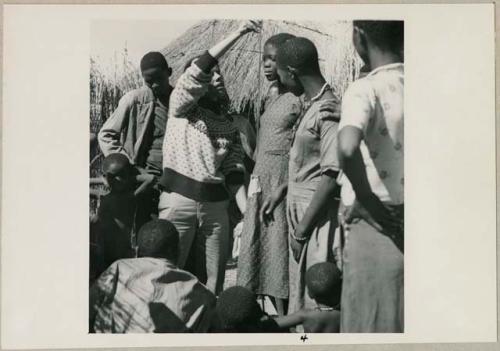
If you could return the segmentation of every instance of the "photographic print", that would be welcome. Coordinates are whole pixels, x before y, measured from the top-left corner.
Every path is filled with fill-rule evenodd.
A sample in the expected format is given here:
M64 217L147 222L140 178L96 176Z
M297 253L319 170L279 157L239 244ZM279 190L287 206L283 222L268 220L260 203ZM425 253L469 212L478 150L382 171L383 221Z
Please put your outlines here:
M92 21L90 25L90 140L89 333L404 333L404 21L398 20L311 21L258 19L236 20L214 18L188 21Z
M495 4L212 4L204 2L179 4L4 5L3 10L2 162L1 317L1 349L9 349L222 348L242 349L312 347L320 349L449 349L492 350L497 348L497 225L495 93Z

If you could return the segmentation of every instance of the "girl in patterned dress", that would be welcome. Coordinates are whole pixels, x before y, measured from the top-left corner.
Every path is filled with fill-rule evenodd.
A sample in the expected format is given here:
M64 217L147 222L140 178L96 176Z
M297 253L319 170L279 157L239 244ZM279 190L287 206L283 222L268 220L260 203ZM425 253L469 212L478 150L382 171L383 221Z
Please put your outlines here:
M282 183L287 182L288 176L288 159L292 136L293 127L301 112L302 107L299 98L287 91L278 79L276 67L276 53L278 46L295 36L290 34L280 33L269 38L265 43L263 59L264 63L264 73L267 79L275 82L270 89L275 94L269 94L263 115L260 118L260 126L257 144L256 161L249 186L247 208L245 215L241 241L240 255L238 261L238 284L247 288L258 295L269 296L275 304L278 314L285 314L289 292L288 267L288 229L286 215L286 205L282 202L274 211L274 221L265 226L258 217L265 195L269 194Z
M320 112L320 108L324 101L337 99L322 75L319 66L317 49L311 41L305 38L292 38L279 47L277 54L277 71L281 81L296 97L304 94L308 107L297 122L290 152L288 181L282 184L262 207L261 216L266 220L273 215L277 204L281 203L286 192L286 203L290 254L289 265L289 313L293 313L301 309L314 307L315 303L306 292L305 281L305 273L308 268L319 262L334 261L333 239L337 223L337 215L338 201L336 197L338 190L336 180L339 170L337 155L337 131L339 119L335 113Z

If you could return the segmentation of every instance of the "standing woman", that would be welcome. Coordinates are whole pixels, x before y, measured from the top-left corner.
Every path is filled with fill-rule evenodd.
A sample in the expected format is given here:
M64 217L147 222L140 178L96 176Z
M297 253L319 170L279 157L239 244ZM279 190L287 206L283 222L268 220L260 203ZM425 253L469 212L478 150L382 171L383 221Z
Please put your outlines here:
M277 71L281 82L296 96L305 95L306 109L297 123L290 153L288 182L279 187L275 192L264 204L261 210L261 215L265 221L270 219L278 204L287 193L287 216L289 228L289 243L291 251L290 264L290 299L288 312L293 313L300 309L317 307L314 301L308 296L305 286L305 271L317 262L334 261L333 250L333 242L335 230L337 226L337 212L339 202L336 198L338 190L336 181L339 171L339 163L337 157L337 134L339 118L336 112L320 111L323 102L337 99L322 75L319 66L317 49L311 41L305 38L293 38L279 47L277 55Z
M241 211L245 211L245 198L243 151L238 131L227 116L223 107L226 96L217 61L239 38L247 33L259 31L261 25L254 21L247 21L235 32L231 34L202 55L194 60L179 79L170 99L169 118L163 146L163 175L160 182L164 189L160 197L159 210L159 217L171 221L180 233L178 267L185 268L190 251L194 250L194 273L215 295L222 291L228 250L229 228L227 208L229 197L235 195Z
M274 302L279 315L285 314L289 292L288 269L288 229L286 217L286 205L282 202L274 211L274 221L267 226L260 221L259 214L265 194L269 194L280 185L287 182L288 176L288 159L293 131L293 127L301 112L301 104L299 98L287 91L278 78L276 66L276 53L279 46L295 36L285 33L280 33L269 38L265 43L263 59L264 67L264 73L267 79L275 82L270 89L278 94L270 97L265 107L265 111L260 118L260 127L255 160L256 164L251 177L249 188L247 209L245 215L241 241L240 255L238 261L238 274L237 281L238 285L244 286L258 295L269 296Z

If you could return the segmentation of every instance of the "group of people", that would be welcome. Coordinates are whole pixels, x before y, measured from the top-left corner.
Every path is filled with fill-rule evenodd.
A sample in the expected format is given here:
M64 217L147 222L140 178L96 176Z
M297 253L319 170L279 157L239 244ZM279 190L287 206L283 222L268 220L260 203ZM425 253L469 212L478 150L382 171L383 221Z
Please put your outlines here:
M97 214L91 218L91 276L89 326L91 332L404 332L403 268L404 244L403 21L353 21L353 45L364 63L363 75L353 82L340 98L321 73L317 48L311 40L286 33L275 34L265 41L263 59L264 76L271 82L256 133L245 119L227 112L230 102L217 61L240 37L261 30L261 22L248 20L235 31L201 55L190 59L174 88L168 83L172 71L162 53L150 52L142 58L140 66L145 86L124 95L118 107L99 132L97 139L104 156L103 175L110 192L101 197ZM240 238L236 285L223 291L233 229ZM278 313L271 316L256 301L261 296L269 297Z

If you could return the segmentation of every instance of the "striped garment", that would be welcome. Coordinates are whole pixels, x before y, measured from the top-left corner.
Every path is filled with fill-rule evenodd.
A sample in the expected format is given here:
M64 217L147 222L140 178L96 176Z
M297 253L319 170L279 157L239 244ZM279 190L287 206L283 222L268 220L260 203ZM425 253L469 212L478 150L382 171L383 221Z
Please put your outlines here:
M206 93L211 80L211 68L217 64L216 60L207 53L198 58L180 77L170 98L169 116L163 146L163 176L160 182L167 192L175 192L197 201L221 201L229 197L225 184L243 184L244 176L244 153L238 132L230 118L223 114L218 114L206 108L200 106L198 102Z

